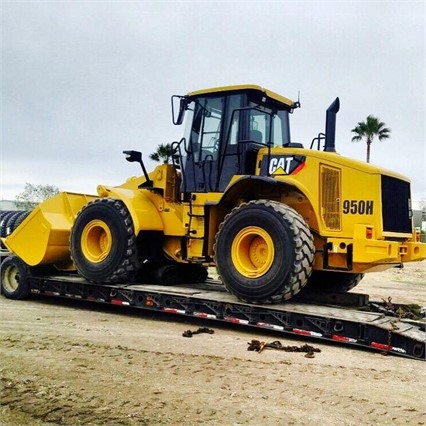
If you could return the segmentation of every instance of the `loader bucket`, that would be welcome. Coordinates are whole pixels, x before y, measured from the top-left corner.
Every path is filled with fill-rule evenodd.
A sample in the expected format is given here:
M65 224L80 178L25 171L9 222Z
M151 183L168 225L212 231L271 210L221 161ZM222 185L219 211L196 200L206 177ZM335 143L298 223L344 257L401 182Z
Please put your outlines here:
M69 244L70 230L77 214L85 204L98 197L90 195L63 192L56 195L38 205L20 225L6 238L3 241L7 248L30 266L45 265L53 264L68 270L71 264Z

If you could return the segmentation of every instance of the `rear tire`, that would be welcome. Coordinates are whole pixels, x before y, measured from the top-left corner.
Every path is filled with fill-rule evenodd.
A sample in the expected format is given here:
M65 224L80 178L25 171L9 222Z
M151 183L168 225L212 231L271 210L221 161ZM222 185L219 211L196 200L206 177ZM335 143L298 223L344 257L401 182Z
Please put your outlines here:
M86 205L79 213L71 230L70 247L72 259L79 273L88 280L97 283L117 283L132 280L138 269L138 257L133 222L128 210L122 201L108 198L94 200Z
M225 218L220 226L216 237L215 250L215 261L219 275L227 290L245 302L254 303L278 303L291 298L299 292L306 283L312 270L315 249L310 231L303 219L295 210L281 203L267 200L256 200L241 205L233 209Z
M7 298L17 300L26 299L31 293L30 286L28 282L28 278L30 274L29 268L22 260L15 256L9 256L4 259L0 266L1 286L1 292Z

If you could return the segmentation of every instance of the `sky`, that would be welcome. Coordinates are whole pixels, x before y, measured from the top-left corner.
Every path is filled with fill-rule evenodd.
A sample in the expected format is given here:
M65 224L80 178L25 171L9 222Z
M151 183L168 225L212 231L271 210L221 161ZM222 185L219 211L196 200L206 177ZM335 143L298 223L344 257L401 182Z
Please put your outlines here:
M64 191L95 194L98 184L119 185L129 177L141 174L139 165L126 162L122 150L131 149L142 151L148 171L157 165L147 158L159 144L182 139L183 126L173 126L171 118L171 96L210 87L240 84L258 84L293 100L300 98L301 106L291 117L292 140L309 146L312 139L325 130L325 110L338 95L340 99L340 111L337 116L336 149L341 155L364 161L366 156L366 142L353 143L351 130L370 114L377 116L391 129L391 139L372 143L371 163L401 173L411 179L413 201L426 201L425 90L425 45L426 1L256 1L104 1L100 0L60 1L1 1L1 148L0 199L11 200L24 189L25 183L57 186Z

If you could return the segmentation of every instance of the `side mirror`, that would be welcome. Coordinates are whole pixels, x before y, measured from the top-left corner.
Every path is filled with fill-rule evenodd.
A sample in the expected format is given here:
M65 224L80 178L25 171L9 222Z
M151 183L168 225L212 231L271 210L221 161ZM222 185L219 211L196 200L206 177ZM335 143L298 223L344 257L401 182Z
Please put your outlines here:
M173 95L171 98L172 110L172 118L173 124L177 125L181 125L183 121L187 105L187 98L184 96L177 95ZM177 113L176 115L176 111L178 111Z
M138 162L141 166L146 182L142 185L146 186L151 187L153 183L152 182L149 178L149 176L142 160L142 153L138 151L130 150L123 151L123 152L126 156L126 160L130 162Z
M142 161L142 156L141 152L132 150L127 150L129 151L123 151L123 152L126 156L126 160L130 162L136 162L141 163Z

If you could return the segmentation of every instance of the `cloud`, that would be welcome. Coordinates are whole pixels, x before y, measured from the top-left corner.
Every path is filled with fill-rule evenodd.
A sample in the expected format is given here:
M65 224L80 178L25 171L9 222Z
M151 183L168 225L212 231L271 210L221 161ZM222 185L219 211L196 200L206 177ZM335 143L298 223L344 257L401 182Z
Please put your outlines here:
M245 83L259 84L291 98L296 98L300 90L302 106L292 117L292 136L307 147L318 132L324 131L325 109L337 95L342 100L337 125L337 148L341 154L364 160L366 146L351 143L351 129L369 114L377 115L392 128L392 139L372 146L372 162L407 175L412 179L414 199L426 198L425 189L425 12L423 3L414 1L304 2L227 1L219 2L184 1L180 2L81 1L77 2L24 1L3 3L2 25L3 29L2 162L2 196L12 197L23 189L25 182L53 184L63 188L92 192L97 183L119 184L130 175L140 173L135 166L124 161L121 151L128 148L142 150L146 158L158 144L180 139L182 129L171 124L170 96L212 86Z

